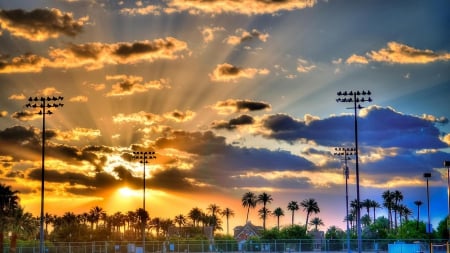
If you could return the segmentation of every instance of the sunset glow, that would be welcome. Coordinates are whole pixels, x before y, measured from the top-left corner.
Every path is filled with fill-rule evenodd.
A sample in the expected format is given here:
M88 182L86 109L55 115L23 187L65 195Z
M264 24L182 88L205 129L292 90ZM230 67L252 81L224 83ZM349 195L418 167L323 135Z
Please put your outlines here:
M37 217L40 207L43 115L39 106L32 106L35 96L49 100L51 114L45 114L45 212L59 214L67 212L81 213L99 205L108 213L134 211L142 207L145 189L145 207L151 217L171 218L197 207L205 211L210 203L236 212L230 221L230 228L245 223L246 210L240 201L245 192L268 193L274 198L268 209L283 208L286 215L280 219L281 225L291 224L286 205L290 202L313 198L317 200L325 229L330 226L345 227L345 183L343 159L335 155L335 147L355 147L353 104L336 100L338 91L371 91L371 100L362 102L357 112L361 198L383 202L381 195L386 189L403 191L404 203L416 214L413 201L426 199L424 172L431 172L431 218L435 225L447 215L447 180L442 161L450 159L450 30L448 26L450 5L449 0L373 1L304 0L264 1L137 0L133 1L105 0L0 0L0 182L20 192L20 205ZM348 161L350 173L348 183L350 200L356 199L355 156ZM137 151L155 151L155 158L143 162L132 154ZM262 223L257 207L250 211L250 220L258 226ZM300 209L295 218L296 225L305 223L305 213ZM267 226L276 226L276 217L269 216ZM53 105L53 97L63 97L62 103ZM379 215L386 215L386 210L380 208ZM420 214L426 217L427 212L424 208Z

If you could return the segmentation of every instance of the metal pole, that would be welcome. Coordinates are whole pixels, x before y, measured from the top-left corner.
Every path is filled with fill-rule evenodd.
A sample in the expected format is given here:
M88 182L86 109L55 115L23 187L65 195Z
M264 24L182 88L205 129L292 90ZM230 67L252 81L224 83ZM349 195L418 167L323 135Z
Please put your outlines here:
M358 252L361 253L362 249L362 240L361 236L362 232L361 230L360 215L360 197L359 176L359 168L358 147L358 134L357 113L357 105L358 107L356 93L355 91L354 96L354 123L355 145L355 156L356 161L355 163L356 175L356 179L357 201L357 226L358 232L357 230L358 244Z
M44 189L45 171L45 146L46 142L45 127L45 114L52 114L51 108L56 108L65 106L61 103L64 97L60 96L56 97L54 96L52 97L29 97L28 102L26 105L27 108L34 109L40 108L40 112L36 113L43 116L42 121L42 158L41 181L41 194L40 217L40 234L39 253L45 253L44 236L44 195L45 187ZM53 100L53 104L49 103ZM47 100L48 104L45 104Z
M45 101L45 97L43 100L41 97L42 107L43 122L42 133L42 159L41 180L41 196L40 217L40 253L44 253L44 249L45 245L44 244L44 187L45 159L45 145L46 141L45 140L45 114L46 116L45 107L46 109Z
M348 201L349 203L348 190L348 183L349 173L347 165L347 159L345 162L345 174L346 180L345 178L346 186L346 211L347 217L346 221L347 221L346 227L347 231L346 230L347 248L347 252L349 253L351 252L350 245L350 235L349 222L348 217L349 219Z
M357 114L357 110L363 108L359 103L368 102L372 102L371 95L371 91L348 91L350 92L345 91L343 92L339 91L337 94L339 98L335 101L340 102L348 102L353 104L354 114L354 123L355 145L355 157L356 161L355 165L356 169L356 179L357 201L358 206L356 211L357 215L357 226L358 248L358 253L361 253L362 249L362 237L361 239L362 234L360 216L360 202L359 169L359 163L358 152L359 154L358 145L358 133ZM340 98L341 96L344 98Z
M145 192L146 188L145 175L145 170L146 156L144 153L143 160L143 203L144 215L142 223L142 235L143 249L143 253L145 253L145 234L146 220L145 213L146 208L145 203Z
M449 243L450 241L450 161L444 161L444 166L447 167L447 185L448 203L448 207L447 224L447 230L449 235L448 240ZM448 242L447 244L447 249L448 247Z

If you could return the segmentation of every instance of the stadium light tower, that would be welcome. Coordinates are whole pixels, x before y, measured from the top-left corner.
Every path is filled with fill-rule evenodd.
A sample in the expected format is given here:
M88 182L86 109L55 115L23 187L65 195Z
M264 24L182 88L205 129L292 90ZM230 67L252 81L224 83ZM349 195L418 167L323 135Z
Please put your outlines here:
M426 232L428 233L432 233L431 228L430 209L430 205L429 188L429 178L431 178L431 173L424 173L423 175L425 179L426 178L427 196L427 202L428 220Z
M156 158L155 153L154 151L135 151L137 152L133 152L133 159L139 160L139 162L143 164L143 214L144 216L146 212L145 195L146 188L145 171L145 164L149 162L147 161ZM142 235L143 253L145 253L145 231L146 217L142 216Z
M29 97L28 102L25 106L30 109L39 109L38 115L42 115L42 123L43 121L42 130L42 152L41 185L41 194L40 217L40 244L39 249L40 249L39 253L44 253L45 249L44 240L44 185L45 175L44 177L45 169L45 142L46 144L45 137L46 137L45 132L45 121L46 115L50 115L53 114L52 109L54 108L63 107L64 105L61 100L65 99L61 96L55 97L56 96L51 97L49 96L47 97Z
M333 154L341 157L341 158L344 162L344 170L346 189L346 226L347 246L347 252L351 253L350 244L350 238L349 219L348 221L349 215L349 211L348 206L349 208L348 188L349 170L347 165L347 161L352 159L348 156L351 156L355 154L355 149L353 148L335 148L335 153Z
M447 228L449 235L448 242L450 242L450 161L446 161L448 160L444 161L444 165L447 169L447 185L448 203L448 207L447 224Z
M346 109L354 109L354 125L355 147L355 160L356 180L356 184L357 202L359 206L360 200L359 174L358 143L358 137L357 110L363 108L362 103L367 102L372 102L371 93L370 91L355 91L341 91L337 92L337 97L336 102L341 103L350 103L354 106ZM362 236L361 223L360 210L361 209L357 208L357 226L358 248L358 253L361 253L362 249Z

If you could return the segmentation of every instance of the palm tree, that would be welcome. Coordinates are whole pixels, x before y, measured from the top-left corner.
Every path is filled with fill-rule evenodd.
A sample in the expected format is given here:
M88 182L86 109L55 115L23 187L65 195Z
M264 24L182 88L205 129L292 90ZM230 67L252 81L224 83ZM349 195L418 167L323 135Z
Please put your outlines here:
M392 227L392 210L394 205L394 201L393 192L389 191L391 190L387 190L382 193L382 197L384 201L382 205L388 209L388 213L389 229L393 228Z
M396 190L393 193L394 206L397 207L393 209L394 211L395 228L397 228L397 213L399 210L400 203L403 199L403 195L400 191Z
M229 235L229 217L233 217L235 215L234 211L229 208L226 208L222 211L221 215L226 217L227 225L227 235Z
M323 226L324 224L322 220L318 217L314 217L310 222L309 224L315 226L314 231L318 231L318 226Z
M198 226L203 212L200 208L196 207L195 207L189 211L188 216L192 221L195 228L196 227Z
M182 214L178 214L180 215L175 216L174 221L177 225L178 223L179 228L181 228L185 223L186 225L186 217Z
M294 212L298 210L299 210L299 206L297 201L290 201L288 204L287 209L291 211L292 213L292 220L291 224L293 227L294 223Z
M271 211L265 207L262 207L262 208L258 210L259 217L264 221L268 215L269 216L271 213ZM265 231L265 223L263 223L263 228Z
M13 209L11 218L10 229L12 233L11 236L10 251L8 252L15 253L16 251L17 239L19 235L21 235L26 238L29 238L36 234L38 230L38 224L37 220L33 217L31 213L27 212L24 212L24 209L20 207Z
M277 228L279 231L279 222L280 216L284 216L284 212L282 208L280 207L276 207L278 208L275 208L272 214L273 215L277 217Z
M257 200L257 202L263 203L263 208L259 211L263 210L264 211L260 214L264 215L261 217L263 220L263 230L266 230L266 222L267 214L271 213L270 212L266 207L267 203L271 203L273 200L273 199L270 194L263 192L262 194L258 195Z
M213 234L216 229L216 227L218 223L218 219L217 215L221 213L221 209L218 205L214 204L210 204L207 208L211 215L211 221L212 221L210 225L213 227Z
M251 192L248 192L244 194L242 198L242 206L247 209L246 223L248 223L248 220L250 208L255 208L257 203L257 198L255 194Z
M371 200L370 207L373 208L373 221L377 220L376 219L376 214L375 216L376 208L381 208L380 204L376 201L375 200Z
M94 206L89 212L89 220L91 223L91 229L93 226L93 224L96 224L96 230L98 227L98 223L101 217L107 213L103 210L104 209L98 206Z
M362 201L361 204L361 208L364 208L362 207L366 208L367 214L368 215L370 215L371 202L373 202L369 199L366 199Z
M417 201L414 201L414 203L417 207L417 223L416 227L418 230L419 225L420 213L420 207L423 203L423 202L419 200L415 200Z
M18 196L18 191L15 191L11 190L11 186L7 186L3 184L0 184L0 253L3 253L3 248L4 250L3 243L4 233L6 229L6 225L9 224L8 219L9 216L11 216L13 210L14 210L19 207L18 206L19 197Z
M147 225L147 220L149 219L149 215L147 211L142 208L138 208L135 212L136 214L137 220L135 220L135 227L140 227L141 232L141 236L145 236L145 232Z
M300 204L303 208L303 212L304 210L306 213L306 217L305 228L307 232L307 228L309 217L311 214L312 213L316 214L320 212L320 209L316 200L312 198L310 198L302 201Z

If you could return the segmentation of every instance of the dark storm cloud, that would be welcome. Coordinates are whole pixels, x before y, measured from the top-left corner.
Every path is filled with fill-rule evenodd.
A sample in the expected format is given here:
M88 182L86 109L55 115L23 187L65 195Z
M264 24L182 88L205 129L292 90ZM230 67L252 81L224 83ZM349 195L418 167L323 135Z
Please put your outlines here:
M170 168L165 170L156 172L151 176L154 176L150 179L149 183L153 186L160 189L165 189L175 191L191 190L190 191L197 189L187 180L191 176L189 172L182 170L174 168Z
M195 154L202 155L206 155L210 154L223 152L226 147L225 141L225 137L217 136L212 132L208 131L203 133L201 132L193 132L193 133L182 131L176 131L169 137L164 137L156 139L155 145L158 149L173 148Z
M386 178L392 177L400 175L411 179L416 178L422 178L424 172L432 172L434 177L430 180L440 181L441 179L437 172L432 168L443 168L443 161L447 159L448 161L448 153L442 152L426 152L422 153L409 150L399 150L395 156L387 156L380 160L373 162L367 161L362 166L364 173L375 176L373 180L378 180L378 183L382 183L386 181Z
M236 104L238 111L245 111L247 110L252 111L269 109L271 108L270 104L263 102L254 101L244 100L238 100L237 99Z
M230 130L235 128L240 125L250 125L254 123L255 121L252 116L246 115L241 115L237 118L232 119L227 122L213 122L213 126L211 126L215 129L226 129Z
M73 37L82 32L84 23L88 20L84 18L77 20L73 19L72 13L64 13L57 9L36 9L29 12L21 9L15 9L13 10L0 10L0 24L1 28L9 31L14 36L25 38L34 41L43 41L52 38L56 38L62 34Z
M13 154L14 159L20 160L23 159L28 159L39 154L39 151L41 147L41 139L36 129L32 127L27 128L22 126L14 126L0 131L0 155L9 155Z
M228 99L227 100L218 102L214 105L211 107L215 110L220 114L229 114L239 112L257 111L262 110L269 110L271 109L271 105L265 102L248 100Z
M430 148L442 148L449 146L439 139L440 134L439 129L435 126L433 121L418 117L399 113L390 108L384 108L373 106L367 109L367 115L358 118L358 126L359 142L364 145L386 147L397 147L421 149ZM354 139L354 117L350 115L330 117L331 118L312 120L307 122L292 118L291 116L284 114L277 114L267 116L261 120L262 125L265 130L270 130L270 132L263 131L262 135L268 138L287 141L291 143L301 139L312 140L322 145L331 146L340 146L344 143L351 143ZM446 122L446 120L441 119L440 122Z
M245 148L232 146L225 143L223 137L214 135L212 132L195 132L191 133L187 132L177 132L170 136L156 140L156 149L171 148L197 155L191 163L193 164L191 169L177 172L173 172L172 182L182 181L180 183L186 182L184 178L175 178L181 176L193 179L200 183L217 187L242 186L250 187L257 186L263 182L260 182L250 185L238 178L242 175L250 172L255 173L265 173L275 171L290 171L311 170L315 169L315 165L306 159L285 151L274 151L262 148ZM280 181L279 185L284 185Z

